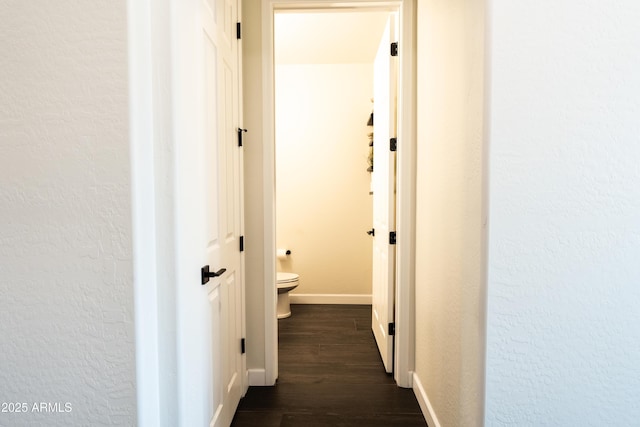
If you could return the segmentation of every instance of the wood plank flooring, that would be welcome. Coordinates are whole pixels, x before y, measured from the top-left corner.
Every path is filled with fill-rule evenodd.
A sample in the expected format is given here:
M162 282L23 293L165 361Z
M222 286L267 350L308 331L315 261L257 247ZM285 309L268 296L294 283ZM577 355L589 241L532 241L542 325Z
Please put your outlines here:
M232 427L314 427L327 426L348 427L352 426L365 427L427 427L412 390L397 387L391 375L385 373L371 330L371 307L360 305L292 305L292 317L279 320L279 378L275 387L251 387L240 403Z

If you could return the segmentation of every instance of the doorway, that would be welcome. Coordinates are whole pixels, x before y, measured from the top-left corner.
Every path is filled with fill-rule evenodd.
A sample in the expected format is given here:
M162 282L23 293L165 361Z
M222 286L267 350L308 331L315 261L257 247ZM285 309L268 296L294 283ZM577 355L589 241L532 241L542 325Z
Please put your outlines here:
M399 14L399 88L397 172L396 263L395 281L398 285L395 291L395 334L393 338L396 354L394 362L394 378L400 387L411 387L413 363L413 307L415 226L415 60L413 56L415 35L414 31L415 1L333 2L329 5L316 1L278 1L272 0L264 3L261 12L261 81L264 86L261 94L262 116L261 136L263 145L261 178L264 204L260 219L264 227L263 265L265 293L263 322L265 367L264 373L264 384L272 384L277 377L277 337L275 276L276 244L275 221L275 120L273 106L275 91L273 83L275 66L273 59L274 14L278 11L289 10L327 10L364 9L383 11L397 10Z
M290 250L290 255L277 257L277 271L298 274L301 278L299 287L291 292L290 298L294 303L371 304L372 238L365 233L372 225L371 173L369 159L372 127L369 123L373 107L373 63L378 43L389 12L338 12L277 13L275 17L275 78L276 248ZM330 37L323 37L323 31L332 24L346 30L333 32Z
M286 255L277 258L278 279L283 273L296 274L302 278L289 297L295 303L344 304L351 303L372 305L372 328L387 373L392 371L393 345L389 332L394 313L394 251L387 235L395 230L395 153L390 146L390 138L396 136L396 115L397 59L389 47L397 40L393 32L398 13L387 11L329 11L300 12L281 12L274 15L275 32L276 236L277 245ZM278 318L291 312L279 304ZM279 289L279 301L288 297Z

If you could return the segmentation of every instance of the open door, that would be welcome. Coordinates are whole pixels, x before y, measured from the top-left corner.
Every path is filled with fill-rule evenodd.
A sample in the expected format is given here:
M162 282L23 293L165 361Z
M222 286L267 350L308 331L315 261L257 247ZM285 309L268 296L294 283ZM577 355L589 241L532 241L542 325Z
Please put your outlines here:
M201 5L203 48L202 60L203 92L203 140L202 159L204 163L202 181L204 210L203 249L206 254L206 264L201 273L209 308L208 325L202 327L200 339L210 342L210 394L208 425L225 427L230 425L244 389L243 379L245 371L242 340L243 336L244 306L243 276L240 244L242 220L242 160L237 131L239 127L239 98L238 41L236 36L237 0L218 0L214 2L202 0Z
M393 363L393 347L395 271L395 147L391 147L391 139L396 137L396 58L392 54L392 42L395 42L395 18L390 16L380 42L374 64L374 159L372 177L373 205L373 265L372 288L372 328L386 371L392 373Z

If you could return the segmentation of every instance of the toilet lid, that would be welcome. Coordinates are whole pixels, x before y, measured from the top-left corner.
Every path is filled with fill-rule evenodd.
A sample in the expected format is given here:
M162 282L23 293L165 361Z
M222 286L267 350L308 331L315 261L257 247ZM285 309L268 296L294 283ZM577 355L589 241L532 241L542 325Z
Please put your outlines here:
M287 283L291 282L298 281L299 277L299 275L294 273L278 272L277 273L277 283L281 284L282 283Z

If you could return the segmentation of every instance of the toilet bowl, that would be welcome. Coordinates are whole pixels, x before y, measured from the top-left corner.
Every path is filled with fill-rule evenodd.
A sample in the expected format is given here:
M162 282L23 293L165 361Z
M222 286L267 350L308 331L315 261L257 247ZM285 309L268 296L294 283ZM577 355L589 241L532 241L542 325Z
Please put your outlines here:
M291 273L277 272L277 290L278 294L277 299L277 318L280 319L290 317L291 315L289 296L289 292L297 287L299 283L299 274Z

